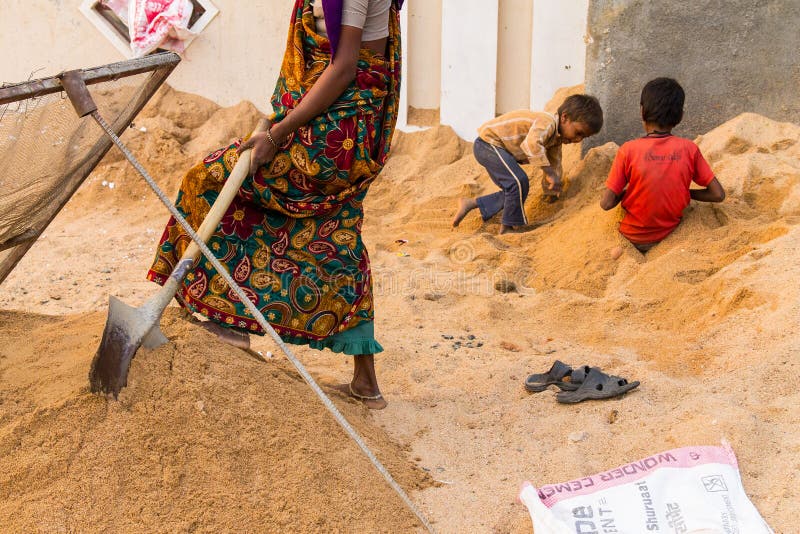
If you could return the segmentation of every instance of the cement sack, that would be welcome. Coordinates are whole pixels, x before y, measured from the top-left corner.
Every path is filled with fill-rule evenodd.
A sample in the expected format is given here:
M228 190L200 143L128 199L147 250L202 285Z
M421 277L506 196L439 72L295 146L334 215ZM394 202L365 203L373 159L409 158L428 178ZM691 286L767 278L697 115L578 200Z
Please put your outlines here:
M594 475L559 484L546 485L537 490L530 482L524 483L519 496L530 512L536 534L641 534L651 532L672 533L769 534L773 532L744 492L735 455L727 442L720 447L704 446L674 449Z

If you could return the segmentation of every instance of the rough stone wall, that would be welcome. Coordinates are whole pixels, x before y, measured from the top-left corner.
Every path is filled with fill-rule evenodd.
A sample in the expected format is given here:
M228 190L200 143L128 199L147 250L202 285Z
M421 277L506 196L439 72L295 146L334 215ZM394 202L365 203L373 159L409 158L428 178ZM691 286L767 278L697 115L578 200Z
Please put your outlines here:
M666 76L676 78L686 90L685 118L675 131L679 135L692 138L743 112L755 112L779 121L800 122L800 0L696 0L689 2L678 0L591 0L589 8L586 72L586 91L600 98L606 117L603 132L585 142L585 149L611 141L619 143L642 134L639 106L641 88L652 78Z

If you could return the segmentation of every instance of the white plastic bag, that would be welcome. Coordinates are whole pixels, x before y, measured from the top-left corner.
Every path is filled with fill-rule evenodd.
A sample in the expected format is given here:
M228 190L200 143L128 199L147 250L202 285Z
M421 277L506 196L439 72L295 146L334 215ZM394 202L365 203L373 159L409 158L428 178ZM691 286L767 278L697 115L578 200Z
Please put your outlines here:
M537 491L529 481L523 485L519 496L530 512L536 534L645 534L651 532L673 533L768 534L773 533L744 492L735 456L729 445L724 442L721 447L704 446L675 449L595 475L560 484L546 485Z

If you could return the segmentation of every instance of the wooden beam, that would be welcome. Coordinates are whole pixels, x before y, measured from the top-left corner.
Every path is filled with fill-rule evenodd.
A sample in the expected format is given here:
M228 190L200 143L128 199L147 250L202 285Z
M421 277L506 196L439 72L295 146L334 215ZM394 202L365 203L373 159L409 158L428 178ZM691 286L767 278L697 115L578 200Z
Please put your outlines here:
M172 52L163 52L132 60L128 60L94 68L86 69L82 71L85 84L90 85L165 68L171 73L180 61L180 57ZM14 84L0 88L0 105L6 104L35 97L61 92L62 86L56 75L52 77Z

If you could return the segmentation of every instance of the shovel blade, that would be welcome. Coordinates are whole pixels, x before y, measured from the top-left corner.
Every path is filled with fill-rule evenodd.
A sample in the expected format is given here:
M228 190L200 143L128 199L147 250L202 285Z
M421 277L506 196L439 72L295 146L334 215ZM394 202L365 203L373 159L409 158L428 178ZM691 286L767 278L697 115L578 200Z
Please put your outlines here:
M127 385L127 377L131 361L146 337L151 341L159 335L165 340L158 327L159 315L154 316L139 309L126 304L113 296L109 298L109 313L100 345L93 359L89 374L91 391L95 393L112 394L116 400L121 389ZM148 337L153 329L156 333Z
M168 342L168 338L164 335L160 328L158 324L155 324L150 330L143 338L142 345L147 349L154 349Z

